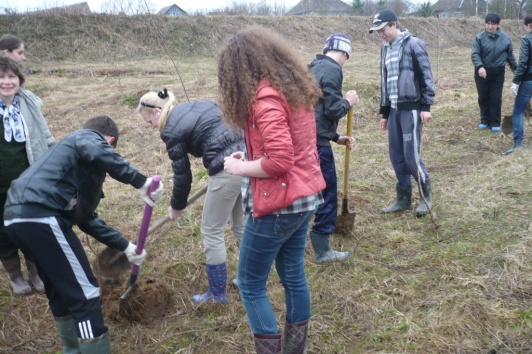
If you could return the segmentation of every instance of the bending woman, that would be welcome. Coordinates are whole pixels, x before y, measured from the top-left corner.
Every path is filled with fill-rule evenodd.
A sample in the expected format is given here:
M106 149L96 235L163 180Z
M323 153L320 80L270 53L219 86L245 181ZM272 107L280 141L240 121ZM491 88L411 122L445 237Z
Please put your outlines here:
M244 216L241 204L241 176L233 176L223 170L224 157L243 148L244 142L241 131L233 129L224 123L221 112L217 105L209 101L200 101L178 104L173 93L164 89L158 93L150 92L141 97L137 110L146 122L153 128L159 128L161 139L165 142L174 173L173 192L168 212L171 219L178 219L187 205L187 198L191 190L192 176L189 154L201 158L210 178L202 216L201 232L203 237L209 288L206 293L194 295L192 299L197 303L213 302L228 303L226 290L227 275L226 260L226 250L224 236L227 224L231 222L233 233L239 242L242 237L244 226Z
M232 125L245 130L247 157L241 151L225 158L225 168L230 174L247 176L243 188L243 200L246 213L250 213L241 243L238 270L239 287L255 341L257 353L281 353L283 345L285 353L304 353L309 319L311 315L310 296L304 268L304 255L308 227L316 208L323 200L320 191L324 189L325 183L321 173L316 145L316 128L313 108L321 93L310 72L293 48L283 37L265 28L253 27L239 32L224 45L219 56L218 69L218 79L225 116ZM266 284L273 261L285 291L286 305L286 324L284 330L284 343L279 332L274 311L267 293Z

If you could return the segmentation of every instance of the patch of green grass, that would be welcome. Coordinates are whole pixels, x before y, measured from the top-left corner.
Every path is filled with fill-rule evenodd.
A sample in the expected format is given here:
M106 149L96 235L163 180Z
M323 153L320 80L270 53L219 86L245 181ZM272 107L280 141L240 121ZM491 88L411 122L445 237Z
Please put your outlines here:
M125 98L124 98L122 102L125 105L130 108L135 108L137 107L139 103L139 99L135 96L129 96Z

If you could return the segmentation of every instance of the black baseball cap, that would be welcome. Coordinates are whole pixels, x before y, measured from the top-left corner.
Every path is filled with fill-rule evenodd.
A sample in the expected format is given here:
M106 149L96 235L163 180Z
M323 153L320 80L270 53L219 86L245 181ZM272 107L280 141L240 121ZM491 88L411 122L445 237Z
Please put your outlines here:
M369 30L369 33L372 33L383 28L390 22L397 21L397 17L394 12L388 9L387 9L379 11L374 17L373 21L372 26Z

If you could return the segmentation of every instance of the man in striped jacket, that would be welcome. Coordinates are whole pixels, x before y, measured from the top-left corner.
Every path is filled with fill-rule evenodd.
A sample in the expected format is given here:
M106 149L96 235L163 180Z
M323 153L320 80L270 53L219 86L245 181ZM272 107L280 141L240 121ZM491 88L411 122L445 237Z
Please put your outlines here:
M388 129L389 145L389 154L397 179L396 191L398 199L390 206L382 209L383 213L395 212L412 208L411 196L412 192L412 176L417 181L420 191L420 202L416 212L418 218L428 214L432 206L431 191L431 181L424 162L420 154L421 133L422 125L429 122L431 118L430 108L434 101L435 91L429 59L425 43L407 31L400 31L397 16L390 10L386 9L380 11L374 18L370 32L376 31L382 40L381 55L381 97L380 112L382 116L380 125L383 130Z

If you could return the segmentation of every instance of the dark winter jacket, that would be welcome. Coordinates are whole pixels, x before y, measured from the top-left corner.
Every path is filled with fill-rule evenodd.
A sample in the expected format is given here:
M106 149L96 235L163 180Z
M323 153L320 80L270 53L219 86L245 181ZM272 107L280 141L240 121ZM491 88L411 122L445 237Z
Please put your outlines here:
M169 157L172 161L172 166L174 174L173 187L173 192L171 200L171 207L177 210L183 210L187 204L187 198L191 188L192 180L192 172L188 154L197 157L202 157L203 163L210 177L223 170L225 157L236 151L244 151L245 147L243 133L235 130L224 122L222 113L217 105L210 101L195 101L176 105L170 113L168 120L160 134L161 138L165 142Z
M102 188L107 173L113 178L123 183L129 184L138 189L144 185L147 178L131 165L109 145L101 134L95 131L83 129L75 132L67 136L41 156L38 160L13 181L10 187L5 207L4 220L11 220L17 218L34 218L54 216L61 216L67 218L84 232L110 247L123 250L127 247L128 241L117 231L107 225L96 215L95 211L103 195Z
M323 95L315 107L315 114L317 134L317 146L330 146L330 141L337 141L339 137L337 133L337 128L339 120L346 115L350 107L349 101L343 98L342 91L343 75L341 66L333 59L324 55L317 55L309 67L322 91Z
M416 110L430 112L430 108L434 101L435 94L434 85L430 63L425 43L421 40L408 32L404 32L404 37L399 55L399 75L397 84L398 92L397 110ZM387 119L390 112L391 104L387 92L387 72L385 63L386 53L391 48L383 43L381 50L381 101L380 114Z
M486 31L486 30L476 35L472 45L472 52L471 57L476 71L482 67L486 69L489 75L492 72L497 73L500 67L504 67L505 63L508 62L513 70L515 70L517 66L516 58L513 53L513 48L511 40L505 32L501 31L500 26L493 34Z
M513 83L518 84L525 81L532 81L532 32L527 35L522 37L521 41L520 48L519 62L514 74Z

